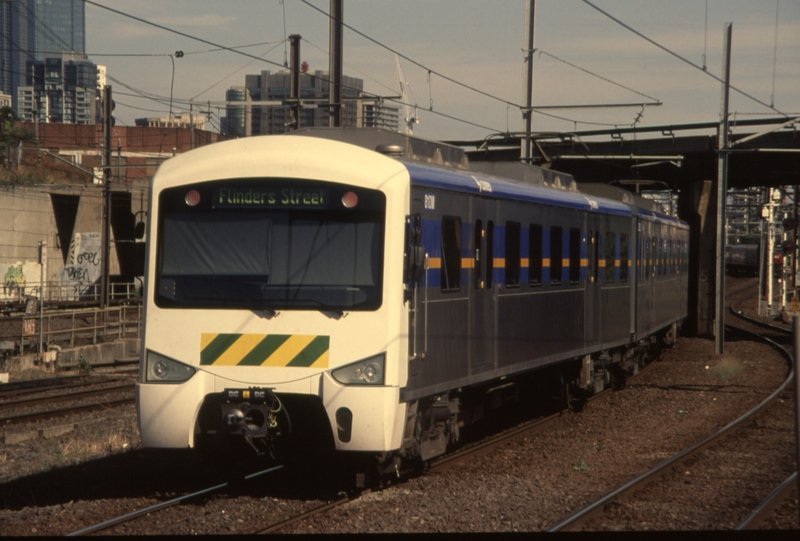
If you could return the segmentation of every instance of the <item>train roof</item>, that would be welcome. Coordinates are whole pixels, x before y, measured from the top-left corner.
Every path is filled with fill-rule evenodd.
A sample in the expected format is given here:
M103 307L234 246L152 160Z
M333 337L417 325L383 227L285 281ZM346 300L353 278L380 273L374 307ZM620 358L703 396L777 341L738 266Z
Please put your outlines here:
M600 212L613 215L630 217L632 212L629 206L619 202L595 197L577 192L530 184L510 179L495 177L477 172L448 169L409 162L404 162L410 176L412 185L456 191L473 194L484 194L504 198L572 208L579 210Z
M657 222L671 224L681 224L688 227L682 220L641 205L637 201L627 202L616 201L605 197L601 197L575 190L564 189L508 178L502 178L471 171L456 170L410 162L403 162L409 172L412 185L450 190L476 194L484 194L504 198L572 208L585 211L627 217L635 216Z
M484 194L509 199L513 199L627 217L635 215L654 221L674 224L683 222L654 209L651 202L624 191L628 197L610 195L606 192L590 193L596 190L577 191L572 175L516 162L482 162L470 163L462 149L441 142L431 141L379 128L305 128L288 134L330 139L367 148L394 158L403 163L409 171L412 185L451 190L474 194Z

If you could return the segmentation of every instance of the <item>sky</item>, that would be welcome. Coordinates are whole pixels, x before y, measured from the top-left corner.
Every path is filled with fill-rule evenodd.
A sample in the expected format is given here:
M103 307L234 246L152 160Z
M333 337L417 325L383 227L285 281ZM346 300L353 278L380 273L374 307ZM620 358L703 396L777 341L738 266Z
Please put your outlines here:
M570 132L633 126L644 127L720 120L722 87L723 69L725 24L732 24L730 99L731 120L773 117L780 114L800 116L800 0L537 0L535 9L534 106L662 103L657 105L604 108L545 109L533 115L534 132ZM245 75L283 69L290 34L302 35L301 56L311 70L328 70L329 0L92 0L96 3L187 35L179 35L86 3L86 51L91 61L107 67L114 96L117 124L133 125L136 118L169 115L172 95L172 114L188 113L188 100L212 105L212 129L218 128L227 88L244 84ZM369 40L348 29L344 30L344 74L363 79L365 92L397 98L401 90L394 51L415 62L399 59L413 114L419 119L413 134L436 140L476 140L522 129L520 106L525 103L524 53L527 0L343 0L344 23L373 39ZM218 49L206 42L228 47L259 44L238 50L258 58ZM598 11L605 11L658 46ZM182 50L184 57L168 56Z

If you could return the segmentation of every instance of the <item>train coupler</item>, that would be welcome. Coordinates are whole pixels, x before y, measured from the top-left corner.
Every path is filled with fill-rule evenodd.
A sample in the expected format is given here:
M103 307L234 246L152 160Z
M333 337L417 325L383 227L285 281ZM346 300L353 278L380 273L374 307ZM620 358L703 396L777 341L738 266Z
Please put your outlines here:
M288 414L280 400L271 389L257 388L247 389L224 389L224 402L220 403L221 411L221 423L220 432L229 435L241 435L250 446L260 455L268 453L272 454L273 442L279 439L286 433L291 432L291 425Z

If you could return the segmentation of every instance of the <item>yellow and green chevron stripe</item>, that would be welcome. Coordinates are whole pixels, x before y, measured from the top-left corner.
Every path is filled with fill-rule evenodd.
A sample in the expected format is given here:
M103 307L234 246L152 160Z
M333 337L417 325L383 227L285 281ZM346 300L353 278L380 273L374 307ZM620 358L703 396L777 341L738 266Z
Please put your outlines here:
M312 367L317 368L328 368L330 336L309 335L249 334L221 333L201 333L201 365L228 366Z

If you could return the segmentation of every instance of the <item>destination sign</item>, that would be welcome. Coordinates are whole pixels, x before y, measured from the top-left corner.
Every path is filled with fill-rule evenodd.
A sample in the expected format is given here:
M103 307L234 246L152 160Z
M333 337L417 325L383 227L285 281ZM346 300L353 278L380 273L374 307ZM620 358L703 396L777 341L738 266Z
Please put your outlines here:
M321 188L281 187L271 187L267 188L255 187L221 187L214 189L212 207L217 208L264 208L323 209L328 208L330 200L329 190Z

